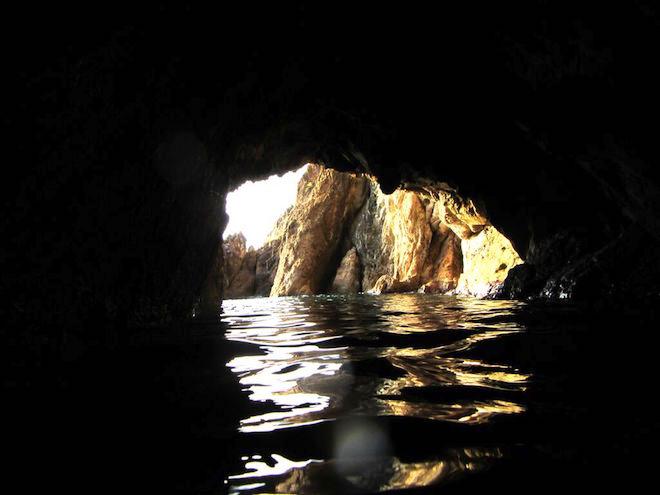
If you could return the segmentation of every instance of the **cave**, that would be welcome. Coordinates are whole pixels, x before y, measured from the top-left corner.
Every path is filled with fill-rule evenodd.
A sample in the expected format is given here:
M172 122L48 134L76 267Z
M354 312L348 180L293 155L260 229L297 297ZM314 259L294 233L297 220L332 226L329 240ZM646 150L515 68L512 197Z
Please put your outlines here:
M439 13L422 6L357 3L168 4L8 6L4 31L6 171L1 184L4 210L1 273L3 440L8 456L6 480L26 491L209 493L412 493L614 489L637 492L654 483L658 420L653 409L660 293L660 149L657 145L660 77L653 64L660 44L660 9L645 0L605 3L528 1L445 5ZM273 226L255 233L249 220L237 226L233 194L248 182L256 186L256 203ZM256 185L272 177L296 177L269 190ZM269 195L286 191L286 202Z
M257 296L292 296L322 294L393 293L413 292L450 294L477 297L495 297L503 285L509 271L523 262L508 240L496 229L471 201L463 199L445 185L430 185L418 190L397 189L390 195L383 194L376 178L358 174L339 172L314 164L307 164L293 174L289 172L278 181L277 175L255 184L249 181L227 196L228 223L222 241L223 261L218 277L222 278L223 298L230 299ZM297 185L297 194L279 205L278 182L289 189L281 194L290 198L292 185ZM261 227L262 221L270 227Z

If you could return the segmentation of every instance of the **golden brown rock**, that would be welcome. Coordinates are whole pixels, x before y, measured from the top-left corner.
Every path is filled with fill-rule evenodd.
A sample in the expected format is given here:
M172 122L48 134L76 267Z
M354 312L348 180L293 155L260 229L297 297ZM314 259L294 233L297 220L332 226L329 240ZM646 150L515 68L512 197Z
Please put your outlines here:
M461 241L447 225L440 223L436 224L432 223L433 237L429 251L428 260L423 277L424 282L419 291L427 293L444 293L453 289L457 286L459 278L463 268L461 245Z
M505 280L509 270L523 262L511 245L511 242L492 226L487 226L479 234L467 239L462 240L463 264L463 270L455 293L480 297L485 297L493 295Z
M355 247L352 247L343 258L339 266L330 290L331 293L346 294L351 294L360 292L361 287L360 272L360 261Z
M522 262L508 240L489 224L487 219L472 202L446 190L397 190L389 195L383 194L377 181L312 165L299 182L296 202L280 219L263 246L256 251L247 250L243 236L232 236L225 242L225 297L245 297L251 295L291 295L316 294L326 291L334 293L355 293L360 291L380 293L419 291L429 293L454 293L484 297L491 295L501 286L510 268Z
M375 292L391 291L394 286L414 286L417 282L425 261L432 234L430 227L426 219L425 207L422 203L418 194L414 192L398 190L390 195L383 194L376 182L372 180L370 186L370 196L357 218L352 228L352 239L364 267L362 286L363 290Z
M426 217L426 209L417 192L397 190L387 198L388 202L387 209L388 213L385 217L384 230L386 234L384 239L391 246L390 253L390 260L392 264L392 275L395 281L403 284L412 286L417 285L421 278L427 258L428 252L432 237L432 232Z
M254 295L255 291L255 273L257 254L252 248L246 249L246 238L240 233L229 236L223 244L224 256L224 298L229 299L248 297Z
M456 194L444 191L439 191L437 200L434 204L433 213L433 217L437 218L440 222L448 226L456 235L462 239L467 239L480 232L489 224L488 220L478 209L471 199L465 200Z
M315 294L327 289L328 279L334 274L335 268L333 261L338 257L337 251L343 239L346 228L350 224L365 198L367 179L349 174L342 173L311 164L300 182L295 206L287 216L283 229L284 233L280 250L278 266L270 296Z
M370 196L352 227L352 238L364 267L362 284L363 290L375 293L412 291L420 289L426 292L445 292L456 287L462 266L459 240L450 228L446 226L434 212L437 200L420 192L399 190L389 195L383 194L376 182L372 180Z

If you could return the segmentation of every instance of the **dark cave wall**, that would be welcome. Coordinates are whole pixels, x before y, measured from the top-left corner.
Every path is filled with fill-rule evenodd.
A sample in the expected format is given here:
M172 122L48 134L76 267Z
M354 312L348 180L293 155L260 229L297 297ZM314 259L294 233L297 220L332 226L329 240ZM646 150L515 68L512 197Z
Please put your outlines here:
M245 179L262 177L312 162L338 169L372 173L388 194L400 184L413 188L439 182L480 205L526 261L509 280L504 295L626 299L658 296L658 176L654 167L660 157L651 117L658 114L657 77L650 62L660 39L656 9L639 1L617 6L553 5L538 1L503 7L486 5L478 18L454 6L442 18L382 9L382 23L370 23L371 9L357 6L349 17L339 8L265 7L258 20L239 10L214 15L203 9L140 11L124 20L118 10L92 44L70 42L66 50L40 48L36 58L22 60L10 80L21 96L10 103L9 122L20 159L11 180L3 181L4 231L10 233L2 253L4 314L16 340L30 334L25 328L48 328L47 339L56 341L73 332L101 341L114 331L186 320L201 293L207 304L219 292L206 277L218 260L217 248L224 223L224 193ZM336 32L337 26L360 37L319 35ZM291 29L270 20L287 18Z

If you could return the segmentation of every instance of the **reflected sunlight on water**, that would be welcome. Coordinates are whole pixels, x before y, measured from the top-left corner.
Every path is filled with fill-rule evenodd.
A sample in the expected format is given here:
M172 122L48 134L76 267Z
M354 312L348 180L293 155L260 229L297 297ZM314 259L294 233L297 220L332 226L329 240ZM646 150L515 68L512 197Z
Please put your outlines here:
M376 296L323 296L229 300L223 303L223 320L227 327L226 338L253 345L252 353L235 357L228 364L255 405L255 413L241 420L240 429L243 435L271 434L294 428L318 428L322 423L341 424L350 418L369 418L377 424L388 418L398 418L402 421L430 421L448 425L485 425L500 417L523 413L526 409L522 399L531 375L514 368L506 362L494 362L478 352L485 345L506 343L508 337L526 331L513 317L525 303L509 301L489 301L417 294ZM357 455L370 460L359 473L347 473L340 469L342 458L328 455L291 461L280 452L269 452L269 460L250 461L244 464L244 471L231 476L228 481L234 491L244 493L320 493L319 480L332 478L335 488L345 482L352 490L379 491L429 485L483 468L505 455L497 446L443 450L439 445L440 454L404 462L394 452L384 451Z

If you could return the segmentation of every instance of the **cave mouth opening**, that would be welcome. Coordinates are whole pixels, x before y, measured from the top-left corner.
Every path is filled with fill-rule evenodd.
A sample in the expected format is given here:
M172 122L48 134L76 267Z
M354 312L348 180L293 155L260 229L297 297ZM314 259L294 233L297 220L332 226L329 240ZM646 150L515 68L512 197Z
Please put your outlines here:
M259 181L247 181L227 195L226 211L230 219L223 235L222 283L224 299L322 294L391 293L414 292L463 295L483 298L496 295L511 268L523 263L509 240L490 223L483 211L470 200L441 185L401 189L384 195L375 177L340 171L309 163L298 169Z
M268 236L274 228L278 220L296 201L297 187L309 164L305 164L301 167L281 175L272 175L265 179L253 181L248 180L227 194L225 210L229 219L223 234L224 241L233 236L243 236L247 248L257 249L263 246Z

